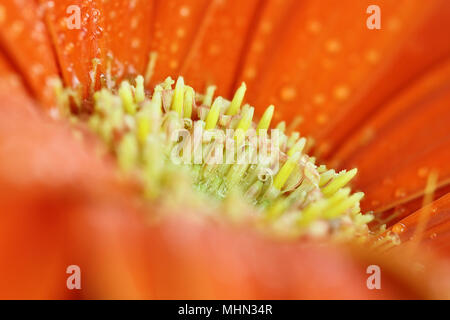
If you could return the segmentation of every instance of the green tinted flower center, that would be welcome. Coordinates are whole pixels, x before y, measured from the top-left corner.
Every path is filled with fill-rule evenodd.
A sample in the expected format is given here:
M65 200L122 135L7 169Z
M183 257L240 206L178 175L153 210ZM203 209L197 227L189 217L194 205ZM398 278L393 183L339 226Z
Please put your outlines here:
M274 106L269 106L259 121L254 120L254 108L244 102L246 87L243 83L230 101L221 97L215 97L215 86L208 87L205 94L198 94L180 78L176 82L169 78L149 92L144 89L144 77L138 76L133 82L123 81L117 90L101 89L93 94L93 109L84 122L97 134L116 158L121 171L138 179L143 187L143 196L163 207L184 209L192 214L205 214L215 217L219 215L230 221L251 224L264 231L290 237L331 237L335 239L369 239L371 235L367 225L374 217L369 214L363 215L360 210L360 200L365 196L362 192L352 193L348 185L357 173L356 169L338 172L316 163L316 159L307 155L308 141L297 132L287 132L285 122L273 125ZM61 108L67 112L72 91L68 90L57 90ZM86 117L70 115L78 121Z

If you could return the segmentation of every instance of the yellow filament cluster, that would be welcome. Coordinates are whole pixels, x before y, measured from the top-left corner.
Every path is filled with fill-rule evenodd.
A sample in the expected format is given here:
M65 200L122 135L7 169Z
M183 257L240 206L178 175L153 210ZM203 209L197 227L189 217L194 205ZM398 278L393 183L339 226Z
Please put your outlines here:
M146 79L140 75L133 81L123 81L117 90L102 89L94 94L94 111L89 117L88 124L102 139L116 158L121 169L138 177L145 189L145 194L153 201L165 202L174 205L179 198L184 206L209 203L214 207L230 208L229 201L233 200L233 209L242 208L243 217L248 212L257 212L250 217L258 227L296 236L369 236L367 225L372 216L361 214L359 205L364 193L352 193L348 185L357 173L356 169L337 173L315 163L316 159L304 153L308 141L297 132L288 133L284 122L272 126L275 107L270 105L257 123L255 119L255 109L244 102L247 88L245 82L239 87L231 101L215 96L216 86L207 87L205 95L197 94L192 87L186 85L182 76L175 82L169 78L149 92L145 87ZM275 152L276 157L263 161L240 163L208 163L204 161L188 163L174 163L171 159L174 153L185 156L184 151L176 150L177 141L172 140L173 133L180 129L192 135L198 129L206 131L220 131L225 136L226 130L231 129L235 132L229 141L239 148L245 149L247 136L252 129L258 137L266 136L272 139L271 147L278 146ZM200 146L204 151L203 156L212 157L217 152L225 154L223 146L216 148L217 138L200 140L197 146L193 144L192 149ZM247 150L251 156L262 147L258 145L258 150ZM272 128L277 130L276 137L272 132ZM65 92L59 88L59 96Z

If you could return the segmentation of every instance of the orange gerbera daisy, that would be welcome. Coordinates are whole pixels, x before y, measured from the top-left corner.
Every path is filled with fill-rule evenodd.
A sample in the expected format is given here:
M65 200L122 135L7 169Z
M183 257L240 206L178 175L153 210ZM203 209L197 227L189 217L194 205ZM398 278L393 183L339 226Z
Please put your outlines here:
M0 0L0 197L2 220L0 235L0 298L238 298L242 299L357 298L449 298L448 262L450 226L450 107L450 40L450 3L446 0L375 0L381 14L381 30L367 28L372 1L258 0L57 0ZM81 284L68 275L73 270L81 270ZM382 278L372 278L369 270L379 270ZM269 157L260 158L262 149L268 151Z

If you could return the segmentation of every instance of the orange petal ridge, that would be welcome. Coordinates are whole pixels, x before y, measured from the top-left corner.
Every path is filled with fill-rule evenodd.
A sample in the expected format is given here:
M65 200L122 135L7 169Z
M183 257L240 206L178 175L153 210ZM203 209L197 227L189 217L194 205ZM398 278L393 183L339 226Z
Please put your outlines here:
M2 48L7 54L8 59L11 61L23 77L25 83L33 94L45 107L54 107L55 105L51 80L58 76L58 70L54 58L53 49L43 20L41 8L34 1L21 0L16 1L0 1L0 43Z
M448 163L450 159L450 134L448 127L450 116L450 110L447 105L450 100L450 59L440 64L391 102L361 128L336 155L335 163L342 165L358 166L361 175L355 180L356 187L365 191L367 196L363 203L364 210L382 211L407 202L423 195L428 175L433 171L437 171L439 177L438 188L442 188L450 183L450 173Z

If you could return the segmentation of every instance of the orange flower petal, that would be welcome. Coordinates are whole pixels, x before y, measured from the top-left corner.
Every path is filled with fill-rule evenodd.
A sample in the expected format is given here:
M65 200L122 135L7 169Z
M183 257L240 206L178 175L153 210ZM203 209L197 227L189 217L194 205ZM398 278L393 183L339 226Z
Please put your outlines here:
M450 27L450 2L442 1L432 12L413 34L407 38L393 59L386 62L376 80L365 93L359 95L347 108L347 112L342 114L339 119L333 119L334 125L327 126L320 136L321 144L317 148L317 152L323 157L333 156L333 153L343 145L348 146L348 141L352 136L354 131L371 116L379 111L381 106L386 106L386 101L395 97L398 92L409 86L415 81L434 70L441 61L450 56L450 41L442 41ZM434 81L438 84L445 76L445 72L441 71ZM367 56L368 59L378 59L374 52L370 52ZM434 83L430 82L427 87L432 87ZM345 127L339 124L345 122ZM425 84L423 89L427 89Z
M130 198L124 190L112 186L110 172L74 140L66 127L48 121L38 115L32 116L16 108L16 112L6 109L0 109L0 196L2 223L0 227L0 270L3 275L0 284L0 297L5 298L46 298L75 297L66 290L66 266L73 264L81 267L83 279L83 296L92 298L117 297L127 298L204 297L236 297L236 293L244 297L301 297L306 294L312 297L332 297L339 291L340 297L357 297L371 295L365 286L365 268L354 262L350 255L332 251L298 250L288 245L274 244L237 232L229 233L216 226L204 227L189 223L164 223L162 227L149 226L145 216L137 214L129 204ZM344 292L329 288L347 288ZM301 288L306 291L292 291Z
M392 227L391 230L396 230L406 247L412 241L416 241L420 240L422 244L447 255L449 254L450 226L450 193L449 193L405 218ZM425 214L429 215L424 232L420 235L416 234L417 228L421 220ZM415 237L420 237L420 239L416 239Z
M287 22L290 27L293 22L289 20L295 11L303 10L304 2L294 0L278 1L266 1L261 5L258 19L253 22L253 28L248 40L247 51L243 52L242 63L241 68L238 72L237 82L235 83L235 87L239 86L241 81L245 81L250 90L248 93L251 103L256 102L251 99L256 98L258 94L256 89L262 76L272 67L269 63L278 49L280 44L280 38L284 35ZM298 33L306 31L299 28ZM291 47L295 44L291 42Z
M60 218L43 209L49 209L41 202L41 211L38 210L39 203L31 204L31 199L26 200L27 206L23 204L23 198L14 198L15 204L1 196L2 203L1 207L3 223L0 227L1 234L0 239L0 270L4 276L0 280L0 299L38 299L59 298L57 287L63 288L65 268L62 257L63 249L61 240L64 236L64 230L61 226Z
M207 298L407 298L429 297L430 292L417 277L401 278L407 266L384 267L384 259L365 258L340 248L312 247L273 242L238 230L231 231L222 227L184 222L164 222L157 226L148 226L146 220L129 200L128 187L117 184L112 169L97 161L74 139L66 128L30 112L24 106L32 104L6 60L0 59L0 93L0 199L2 218L0 229L0 271L13 284L0 282L0 297L44 297L65 296L65 266L75 263L86 269L86 297ZM355 105L347 102L361 98L351 93L368 91L379 78L371 76L376 68L387 65L373 62L378 55L384 61L396 58L398 34L408 35L439 1L415 2L408 1L382 2L382 10L389 34L365 29L365 9L370 2L328 2L319 6L316 1L264 2L265 6L256 10L257 0L243 1L218 1L192 10L180 7L180 16L204 17L198 27L190 26L186 39L179 43L180 51L169 58L184 62L179 69L197 88L209 83L218 84L225 95L238 83L237 71L243 64L245 70L255 64L260 71L266 63L270 65L251 85L254 89L249 101L280 103L286 117L297 114L290 106L304 107L305 132L318 136L322 124L337 113L329 128L334 128ZM372 207L385 208L408 200L421 195L427 174L434 169L439 170L441 192L448 187L450 173L446 168L450 158L448 128L449 81L445 79L435 91L419 90L404 99L414 102L406 114L400 112L405 104L402 100L389 111L382 112L377 123L382 131L370 144L370 153L350 152L344 163L360 163L363 175L357 184L369 192L368 202ZM65 81L73 86L82 85L85 94L100 84L100 74L107 72L109 57L113 57L113 72L126 76L142 70L147 59L151 30L148 18L152 15L151 2L106 2L93 0L41 1L47 8L47 19ZM449 232L448 195L433 203L432 215L424 236L431 239L438 234L440 248L448 248ZM366 285L366 266L379 263L383 265L383 291L368 291ZM67 7L80 4L83 19L80 30L68 30L67 25ZM272 28L268 20L279 25L266 46L259 43L259 34L248 44L248 35L257 23L263 33ZM122 29L140 39L139 46L132 36L126 39L134 50L122 50L121 40L115 37ZM402 220L406 228L405 236L418 224L420 212ZM135 30L135 22L121 23L123 14L139 18L141 28ZM163 38L169 33L173 22L160 19ZM159 3L158 10L170 17L170 4ZM262 54L243 57L243 52L262 49ZM161 41L152 47L162 51L168 44ZM100 59L94 76L92 61ZM164 72L161 64L156 70L155 78ZM319 114L310 105L324 106ZM297 35L304 28L312 35ZM361 51L367 53L366 62L362 63ZM405 81L406 77L395 80L396 86ZM30 83L36 79L25 74L25 79ZM13 62L21 70L23 60ZM296 86L304 85L301 97ZM380 179L385 179L385 186L380 188ZM411 73L425 69L425 64ZM365 109L356 119L368 113ZM407 20L414 13L416 20ZM326 71L316 70L319 65ZM366 78L368 83L359 87ZM251 74L244 71L243 78Z
M79 239L79 246L88 249L84 252L90 257L87 261L91 276L85 290L88 296L115 299L141 298L152 299L322 299L350 299L417 298L444 294L441 288L427 287L432 282L416 281L418 277L412 276L410 268L401 263L400 254L396 257L380 257L348 251L343 248L331 247L303 246L298 244L274 242L241 230L233 230L210 223L201 223L180 219L167 219L153 226L145 226L137 219L116 210L112 215L105 211L98 211L82 217L96 223L78 222L85 226L85 237ZM366 268L374 264L380 266L383 271L383 290L368 290ZM433 273L426 272L423 276L428 278ZM89 241L95 237L96 241Z
M120 185L116 180L111 164L106 161L99 161L89 140L85 140L84 145L73 138L73 130L66 124L55 123L40 114L23 108L26 104L26 98L19 100L20 94L9 87L7 92L0 91L0 214L2 222L0 229L0 271L3 276L0 280L0 298L16 298L61 298L69 295L66 285L66 267L84 260L80 256L83 249L70 246L77 241L69 238L70 222L79 218L78 212L84 212L94 207L101 209L105 204L110 208L119 207L114 199L133 198L128 192L128 187ZM83 236L83 227L77 230L77 237ZM4 88L3 76L0 89ZM14 98L8 100L8 95Z
M100 61L105 61L106 54L102 40L103 25L100 24L101 20L101 13L96 1L90 0L63 0L57 1L39 0L44 8L48 28L50 32L64 80L67 85L79 89L85 97L99 82L99 71L96 78L93 74L93 59L97 59Z
M110 166L92 156L94 150L84 147L71 136L71 132L66 126L49 121L39 115L32 115L12 106L0 109L0 196L2 220L0 228L0 271L9 283L0 282L0 296L4 298L80 298L66 289L66 266L75 264L81 267L83 283L82 297L93 298L310 298L417 298L440 296L441 288L428 287L428 282L410 275L408 267L401 264L390 266L385 258L366 256L340 248L318 247L272 241L241 230L233 230L214 224L183 221L179 218L152 225L144 214L136 209L127 187L117 183ZM382 291L366 289L367 265L379 264L383 271Z
M121 80L126 77L145 73L149 55L152 29L153 13L153 2L144 0L134 1L121 0L117 1L83 0L63 0L58 2L45 0L40 0L46 8L46 15L49 29L51 33L66 84L76 87L81 85L85 96L95 88L99 88L101 81ZM76 27L77 7L80 14L80 25Z
M35 103L29 95L19 75L15 72L7 59L0 52L0 110L7 110L11 112L15 110L32 114L33 112L37 110Z
M375 219L371 224L371 228L375 229L381 225L385 224L390 227L399 222L408 216L412 213L422 208L424 200L423 197L418 197L414 199L404 203L402 203L384 211L377 212ZM443 196L450 192L450 185L442 187L434 192L434 199L438 199Z
M257 9L258 0L226 0L224 1L211 1L202 20L200 22L197 33L189 51L184 60L180 70L180 74L186 77L186 81L194 86L197 90L201 90L208 84L214 84L218 86L218 95L230 96L231 92L239 66L242 55L246 48L247 35L252 29L252 22Z
M168 76L177 77L187 55L202 24L202 20L205 15L206 10L211 6L211 1L207 0L173 0L169 1L158 1L155 10L154 33L151 47L153 52L158 53L150 87L162 81Z
M450 134L448 128L448 124L450 120L450 110L447 105L450 100L450 60L439 65L422 79L413 85L391 103L387 105L358 132L349 141L341 151L337 153L336 158L342 166L357 166L360 173L356 181L356 187L365 191L366 195L363 205L365 210L383 211L417 198L423 195L428 175L433 171L437 171L439 177L438 188L450 184L450 170L448 164L450 160Z
M366 11L373 1L310 1L277 2L279 11L273 11L274 4L268 8L273 14L267 12L267 20L261 19L258 30L265 30L267 35L260 35L262 31L257 34L250 45L250 53L242 69L241 79L249 81L249 92L248 101L255 103L260 110L273 102L281 111L279 120L293 118L299 115L304 119L300 128L302 134L310 134L319 138L324 134L335 132L345 119L342 115L347 115L353 106L352 102L369 91L373 83L380 74L380 70L395 56L402 43L433 9L443 2L437 1L378 1L382 15L382 30L369 30L365 22L369 16Z
M42 12L37 4L32 1L20 0L18 1L1 1L0 6L0 42L2 47L6 52L8 57L24 78L26 84L34 95L47 107L53 107L55 102L50 80L59 74L57 68L54 58L53 51L42 17Z
M142 0L128 1L130 0L117 0L115 1L100 1L101 8L100 10L103 20L101 25L104 25L103 36L105 43L105 47L108 51L107 54L112 60L112 75L119 81L125 76L131 76L145 73L147 67L151 45L154 20L154 1Z
M11 166L14 162L19 163L24 160L25 154L17 150L22 144L16 145L17 132L9 128L19 127L23 129L22 136L27 139L29 145L34 144L32 137L33 131L29 132L27 126L35 120L27 121L36 117L37 108L22 85L19 78L2 58L0 64L0 152L2 159L0 159L0 215L3 222L0 227L0 272L4 275L0 280L0 299L13 298L46 298L55 297L54 292L58 279L63 280L57 271L60 260L60 249L59 242L53 240L53 236L60 235L62 231L53 227L59 223L54 219L50 219L45 211L41 212L32 207L26 194L16 193L11 186L11 180L16 186L24 182L23 171L16 171L17 167ZM21 123L16 123L15 120L26 121ZM41 199L41 205L45 204ZM32 210L37 214L31 214Z

